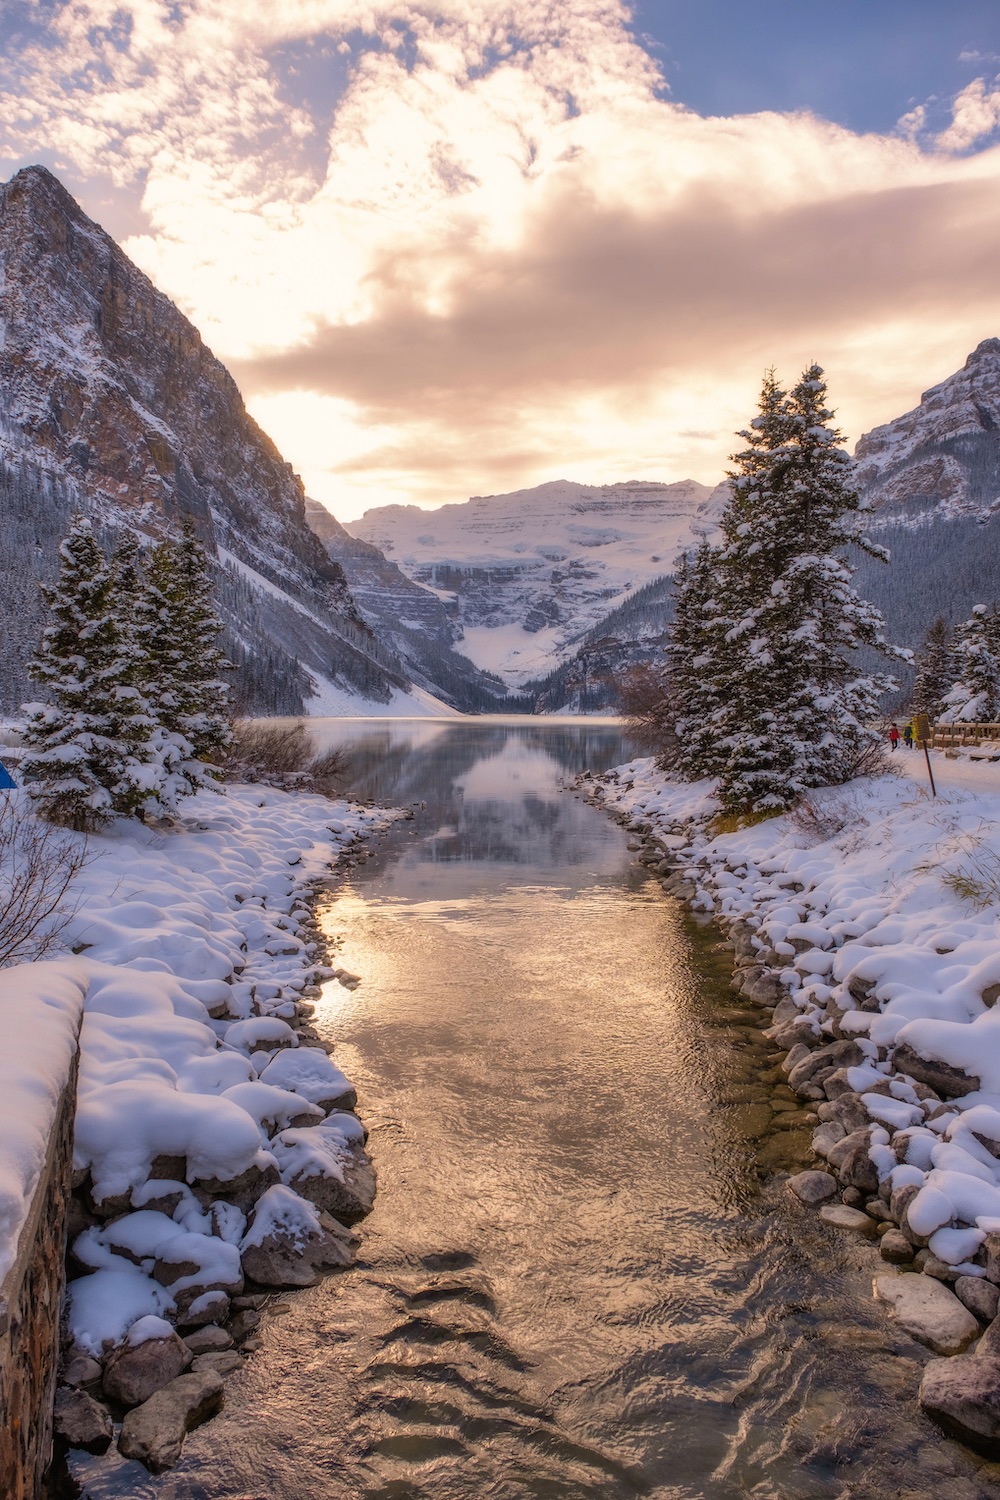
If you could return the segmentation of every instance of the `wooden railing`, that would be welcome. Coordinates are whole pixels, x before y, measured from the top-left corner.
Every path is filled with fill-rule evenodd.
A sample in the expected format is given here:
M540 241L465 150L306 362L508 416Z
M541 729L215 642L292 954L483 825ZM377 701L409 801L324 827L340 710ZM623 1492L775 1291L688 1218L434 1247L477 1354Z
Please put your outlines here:
M937 723L932 725L930 743L933 748L944 749L979 745L986 741L1000 742L1000 723Z

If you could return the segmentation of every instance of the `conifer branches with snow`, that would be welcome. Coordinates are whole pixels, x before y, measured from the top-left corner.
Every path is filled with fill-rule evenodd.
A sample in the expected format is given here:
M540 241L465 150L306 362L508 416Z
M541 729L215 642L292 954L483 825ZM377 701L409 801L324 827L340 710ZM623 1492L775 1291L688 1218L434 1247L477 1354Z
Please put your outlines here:
M963 722L994 722L1000 714L1000 612L995 605L991 608L979 603L973 608L970 618L957 627L954 657L959 676L944 699L943 721Z
M938 616L928 630L917 659L917 670L912 699L913 712L926 714L932 722L939 719L944 711L947 697L953 685L955 676L955 658L948 627L943 618Z
M206 759L226 746L230 732L225 717L225 661L217 645L220 624L212 606L211 585L204 554L192 531L157 544L143 570L136 539L127 534L108 563L87 519L77 517L61 547L59 582L45 594L51 617L32 662L31 675L44 688L46 701L25 706L23 775L35 803L50 820L80 830L98 827L118 815L174 811L179 799L220 774Z
M892 679L860 670L856 653L865 646L899 658L905 654L886 644L880 612L856 594L846 551L854 545L883 560L886 554L864 536L852 464L828 409L822 369L812 365L791 392L784 392L771 371L765 376L758 415L742 436L747 446L733 458L730 501L721 523L722 539L718 548L705 544L683 565L666 672L680 742L675 768L684 776L717 775L723 807L741 814L781 810L809 789L848 780L869 746L877 743L878 700Z

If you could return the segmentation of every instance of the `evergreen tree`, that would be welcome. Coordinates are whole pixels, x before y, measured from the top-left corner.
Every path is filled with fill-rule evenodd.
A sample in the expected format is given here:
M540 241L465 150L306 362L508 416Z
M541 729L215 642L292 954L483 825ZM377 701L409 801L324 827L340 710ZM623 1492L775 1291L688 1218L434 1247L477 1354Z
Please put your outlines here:
M670 726L671 748L664 760L684 779L692 780L719 774L726 760L725 750L721 748L716 721L721 705L722 661L725 648L719 628L718 582L717 577L718 552L703 536L696 552L683 554L677 566L674 619L671 627L662 684L666 719Z
M161 730L158 749L164 769L164 795L169 806L180 796L214 780L218 774L209 760L229 743L230 731L225 711L228 689L224 674L229 665L217 643L222 626L212 604L212 586L205 555L190 526L186 523L180 540L163 540L152 550L147 563L145 588L140 602L137 634L146 676L145 689Z
M950 642L948 627L940 614L927 631L917 662L917 671L912 700L913 712L927 715L932 722L937 720L945 709L945 701L956 677L955 656Z
M970 618L957 628L954 654L958 669L958 679L945 697L944 721L994 722L1000 712L1000 617L995 606L991 609L984 604L974 606Z
M100 826L119 812L131 812L136 805L136 786L130 774L131 743L122 738L122 706L119 694L126 671L112 572L87 520L77 516L59 550L60 570L57 585L43 592L51 617L30 667L30 677L45 688L48 702L27 705L23 738L27 751L21 767L28 789L46 816L80 831Z
M722 523L724 541L719 568L724 650L716 655L719 703L713 722L728 756L719 787L724 805L739 812L781 809L809 788L847 780L866 747L879 739L870 722L877 717L878 699L891 681L863 673L854 656L863 645L900 655L884 641L882 616L854 592L844 551L852 544L884 559L885 553L863 537L851 462L825 403L826 389L821 368L812 365L789 395L782 392L771 371L764 379L759 415L743 435L748 446L734 458L732 497Z

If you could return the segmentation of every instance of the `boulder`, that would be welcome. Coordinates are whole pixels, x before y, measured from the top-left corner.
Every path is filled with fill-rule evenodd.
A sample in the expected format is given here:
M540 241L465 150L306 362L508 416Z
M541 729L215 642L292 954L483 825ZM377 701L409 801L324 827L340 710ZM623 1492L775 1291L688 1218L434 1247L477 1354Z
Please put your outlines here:
M886 1304L894 1320L903 1330L941 1355L961 1354L980 1333L978 1322L947 1286L931 1277L915 1273L883 1272L874 1278L873 1288L876 1299Z
M870 1158L868 1144L856 1146L841 1162L838 1169L841 1179L845 1185L852 1186L865 1193L877 1191L879 1185L877 1169Z
M54 1411L54 1429L57 1437L71 1447L95 1454L103 1454L110 1445L113 1434L112 1418L106 1408L82 1390L62 1387L56 1391Z
M207 1199L223 1198L236 1204L245 1214L267 1189L279 1181L279 1173L273 1162L261 1164L255 1162L242 1173L230 1180L214 1178L198 1180L196 1186Z
M263 1196L251 1217L246 1235L240 1247L244 1272L248 1278L263 1286L292 1287L313 1285L321 1279L321 1272L345 1267L351 1263L359 1238L327 1213L304 1201L285 1186L274 1186Z
M232 1335L224 1329L216 1325L206 1325L193 1330L184 1336L184 1342L193 1355L227 1350L231 1348L233 1341Z
M914 1256L914 1249L904 1234L898 1229L893 1228L887 1231L880 1239L879 1250L881 1257L891 1265L903 1265L912 1261Z
M982 1322L991 1324L996 1317L1000 1306L1000 1291L995 1285L984 1278L973 1276L959 1276L955 1281L953 1290L961 1302Z
M829 1118L841 1124L847 1134L866 1127L870 1122L870 1118L859 1094L851 1090L846 1090L836 1095L827 1107L831 1112ZM826 1081L825 1087L828 1091L833 1081L832 1077Z
M789 1086L798 1093L809 1085L823 1082L821 1075L828 1076L837 1070L857 1066L865 1060L865 1055L858 1042L851 1038L830 1043L813 1051L793 1068L788 1077Z
M826 1205L819 1209L819 1218L839 1229L845 1229L871 1236L875 1231L875 1223L867 1214L857 1209L839 1203Z
M989 1458L1000 1458L1000 1357L975 1355L956 1359L940 1359L931 1362L925 1370L919 1390L919 1403L923 1411L947 1432Z
M376 1184L374 1169L370 1159L362 1147L356 1146L340 1153L334 1164L334 1170L328 1174L315 1171L312 1164L286 1178L287 1185L300 1196L343 1223L352 1223L370 1213L374 1203ZM281 1139L288 1139L288 1133L283 1133Z
M812 1142L814 1151L819 1155L826 1158L833 1146L845 1137L846 1132L843 1126L837 1121L829 1121L819 1126L813 1133Z
M981 1249L984 1256L985 1271L987 1279L994 1283L1000 1283L1000 1232L990 1231L983 1242Z
M87 1354L77 1354L68 1362L62 1377L63 1383L68 1386L79 1387L98 1384L101 1380L102 1370L100 1363Z
M924 1058L905 1042L899 1042L893 1055L893 1066L898 1073L904 1073L932 1089L943 1099L959 1098L979 1090L980 1082L978 1077L968 1075L963 1070L943 1062Z
M803 1203L810 1205L821 1203L833 1197L838 1189L837 1180L830 1174L820 1170L806 1170L789 1178L786 1185Z
M223 1376L233 1372L244 1362L242 1357L235 1349L230 1349L204 1353L196 1356L192 1363L192 1371L211 1370Z
M231 1320L229 1326L230 1339L232 1343L240 1343L252 1334L259 1327L261 1320L261 1313L252 1309L245 1309L238 1312Z
M156 1392L178 1377L191 1361L191 1354L177 1334L172 1332L169 1336L149 1339L134 1345L126 1344L114 1351L106 1362L103 1379L103 1389L107 1397L125 1407L135 1407L146 1401Z
M215 1370L199 1370L179 1377L126 1414L117 1445L124 1457L138 1460L154 1473L170 1468L179 1458L186 1434L215 1414L224 1402L224 1386L222 1376Z
M990 1322L978 1344L975 1351L977 1356L990 1357L1000 1359L1000 1320L995 1319Z

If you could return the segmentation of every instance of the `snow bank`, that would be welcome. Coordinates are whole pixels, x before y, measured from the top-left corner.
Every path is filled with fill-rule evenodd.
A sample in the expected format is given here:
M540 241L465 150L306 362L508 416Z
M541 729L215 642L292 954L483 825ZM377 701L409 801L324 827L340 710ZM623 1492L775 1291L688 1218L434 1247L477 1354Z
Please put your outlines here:
M270 1134L324 1121L322 1102L351 1088L321 1050L304 1047L292 1022L303 988L328 975L304 931L312 882L325 873L340 850L385 828L401 813L259 787L230 787L224 796L205 790L189 800L181 826L166 832L123 820L89 841L94 858L78 879L79 907L64 936L77 958L23 966L0 976L0 1014L6 1023L0 1089L0 1266L9 1266L46 1149L53 1107L67 1077L82 1016L74 1162L97 1214L112 1221L79 1235L73 1251L86 1272L70 1285L67 1320L74 1343L94 1354L121 1340L139 1320L187 1316L202 1293L217 1298L241 1285L238 1242L246 1230L245 1213L225 1196L249 1182L258 1192L279 1174ZM295 1065L277 1061L313 1051L315 1059Z
M0 974L0 1032L4 1038L0 1059L0 1283L16 1258L19 1238L44 1166L57 1107L71 1070L88 979L80 963L69 961L21 965Z

